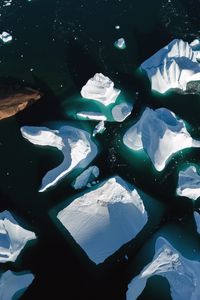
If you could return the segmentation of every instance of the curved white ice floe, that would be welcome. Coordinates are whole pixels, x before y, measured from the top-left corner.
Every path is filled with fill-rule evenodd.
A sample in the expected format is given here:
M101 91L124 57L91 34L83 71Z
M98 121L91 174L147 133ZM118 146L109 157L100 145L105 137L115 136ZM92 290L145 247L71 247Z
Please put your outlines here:
M20 298L20 297L31 284L34 279L34 278L33 274L29 273L19 272L13 272L9 270L4 273L0 274L0 299L3 300L16 300Z
M170 292L173 300L196 300L200 299L200 278L199 274L200 266L200 262L187 259L180 254L175 248L173 248L167 240L161 237L159 237L156 242L155 250L155 254L151 263L148 264L141 272L141 273L132 280L128 287L127 296L127 300L133 300L137 299L144 289L146 285L148 278L155 275L159 275L166 278L170 285Z
M195 166L189 166L188 168L179 172L178 186L176 191L179 196L184 196L189 198L195 200L200 196L200 176L197 172L197 170Z
M76 190L79 189L81 189L87 186L87 184L93 182L99 175L99 168L96 166L91 166L82 173L78 176L72 185Z
M200 147L200 141L194 140L190 135L187 130L183 120L177 118L175 114L169 110L164 108L160 108L155 110L149 109L151 108L146 108L141 117L139 121L131 127L128 130L123 137L123 141L126 146L135 151L143 149L145 150L152 162L157 171L161 171L164 169L167 162L170 157L176 152L186 148L195 147Z
M141 64L141 68L146 71L150 81L152 89L161 93L164 93L170 89L179 89L183 91L187 91L187 84L192 81L200 81L200 64L196 61L199 56L198 52L194 51L193 48L195 46L190 45L182 40L175 39Z
M57 167L47 172L47 174L43 177L42 181L42 185L39 191L42 192L55 185L64 177L77 167L84 168L94 159L97 154L98 150L96 145L91 139L91 135L87 132L83 130L70 126L66 125L67 126L62 126L57 130L53 130L46 127L37 127L25 126L21 128L21 132L24 138L25 138L34 144L44 146L51 146L56 148L62 152L64 157L63 162Z
M5 211L0 213L0 263L4 263L10 261L15 261L27 242L33 239L36 239L35 233L27 230L20 226L13 217L8 211Z
M198 212L194 211L194 217L197 229L197 231L200 235L200 214Z
M58 213L57 217L76 241L93 261L97 264L102 262L117 250L124 244L131 240L140 232L147 222L148 218L143 202L138 193L137 190L129 186L126 181L117 176L116 176L107 180L94 189L77 198L68 206Z
M114 88L114 83L106 76L105 76L101 73L96 73L92 78L88 80L86 84L82 87L81 92L82 97L89 99L98 101L104 105L107 106L110 104L115 103L116 100L120 93L120 90Z

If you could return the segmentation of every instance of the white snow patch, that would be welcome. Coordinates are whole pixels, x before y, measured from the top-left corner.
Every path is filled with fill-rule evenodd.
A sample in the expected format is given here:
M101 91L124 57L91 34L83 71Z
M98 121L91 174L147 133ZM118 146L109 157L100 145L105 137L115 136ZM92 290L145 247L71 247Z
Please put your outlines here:
M80 112L76 114L78 118L79 117L84 119L93 120L105 121L107 120L106 116L100 113L96 112L92 112L88 111L89 112L82 111L84 112Z

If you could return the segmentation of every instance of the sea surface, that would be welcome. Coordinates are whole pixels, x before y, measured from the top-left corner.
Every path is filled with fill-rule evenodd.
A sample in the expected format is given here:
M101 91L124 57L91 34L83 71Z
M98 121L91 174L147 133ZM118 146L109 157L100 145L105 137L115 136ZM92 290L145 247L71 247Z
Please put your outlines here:
M128 283L153 257L155 240L159 235L165 237L187 258L200 260L200 242L193 219L193 210L200 208L200 200L194 202L184 197L177 197L175 192L178 178L178 172L185 164L192 163L200 164L200 149L185 150L173 156L163 172L156 172L144 151L134 153L123 145L122 138L124 133L140 116L146 105L153 108L168 107L187 122L187 128L194 138L200 138L200 95L179 95L173 92L162 95L151 93L149 83L146 77L138 71L138 67L146 59L175 38L181 38L189 42L196 38L200 38L200 0L183 0L179 1L169 0L88 0L84 1L74 0L12 0L11 6L4 6L4 1L0 0L0 31L6 31L12 34L13 40L10 44L0 44L0 81L11 83L26 83L41 90L44 94L43 99L24 111L13 117L0 121L0 210L9 210L21 218L28 228L36 233L37 241L29 244L22 253L16 263L0 264L1 271L9 269L16 271L29 270L36 276L34 282L20 299L27 300L47 299L60 300L124 300ZM143 230L126 248L122 248L110 258L98 266L91 262L69 234L55 222L50 211L64 201L68 201L77 194L69 185L78 173L73 173L48 192L38 193L42 178L46 172L59 164L63 160L60 152L51 148L36 147L21 137L20 127L24 125L47 126L52 122L74 122L76 111L80 104L80 88L98 71L111 78L117 87L121 89L134 104L134 109L130 117L122 123L106 123L106 131L96 138L100 151L93 163L100 167L100 181L116 173L156 200L149 199L149 208L159 220L157 225L149 230ZM140 296L139 300L166 300L171 299L168 281L157 276L150 279L144 291ZM92 131L97 122L76 121L79 127ZM122 36L126 42L126 49L120 51L114 47L114 42ZM128 261L124 256L128 248Z

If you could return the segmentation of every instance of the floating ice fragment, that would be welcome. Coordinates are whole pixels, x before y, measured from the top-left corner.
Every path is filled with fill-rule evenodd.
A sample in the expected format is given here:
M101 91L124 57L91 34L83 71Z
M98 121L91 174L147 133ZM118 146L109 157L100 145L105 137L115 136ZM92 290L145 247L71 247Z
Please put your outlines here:
M92 137L93 136L95 136L100 133L100 134L104 132L106 130L105 123L104 121L100 121L95 127L93 131Z
M5 211L0 213L0 263L4 263L10 261L15 261L22 250L28 241L29 241L36 238L34 232L29 231L20 226L13 217L8 211Z
M125 39L123 38L119 38L116 42L115 40L114 46L119 49L122 50L124 50L126 47Z
M43 177L42 181L42 185L39 191L42 192L55 185L63 178L73 170L78 167L84 168L94 159L97 154L98 150L96 145L91 139L91 135L87 132L83 130L70 126L66 125L67 126L62 126L57 130L53 130L46 127L37 127L25 126L21 128L21 132L24 138L25 138L34 144L42 146L49 146L54 147L63 152L63 162L57 167L47 172L47 174Z
M183 149L193 147L200 147L200 141L194 140L190 135L187 130L183 120L177 118L175 114L169 110L165 108L161 108L154 110L147 107L143 113L139 121L131 127L128 130L123 137L123 141L126 146L135 151L139 150L144 149L148 155L157 171L162 171L165 167L168 160L174 153Z
M81 189L88 185L88 183L93 183L93 180L99 176L99 168L96 166L91 166L87 169L77 177L75 181L72 185L76 190L79 189Z
M115 121L120 122L122 122L131 114L133 107L131 104L125 103L120 103L122 104L115 105L112 110L112 115Z
M92 190L76 198L73 202L58 213L57 217L76 241L93 261L97 264L102 262L111 255L123 245L135 237L140 232L147 222L148 218L143 202L139 194L135 188L131 186L118 175L103 182Z
M198 57L198 52L194 51L193 48L196 43L194 41L192 45L185 42L183 40L175 39L141 64L141 68L146 71L151 83L152 90L159 91L157 92L164 93L171 89L179 89L183 91L187 91L187 83L194 81L200 81L200 65L197 61Z
M3 31L1 35L0 33L0 40L4 41L3 42L3 43L7 43L12 41L12 37L10 33L9 35L9 33L4 31L4 33Z
M197 172L197 170L195 166L189 166L188 168L179 172L179 177L177 190L177 194L180 196L184 196L189 198L193 200L196 200L200 195L200 176Z
M197 229L197 231L200 235L200 214L198 212L194 211L194 217Z
M19 299L32 282L34 279L34 275L29 272L23 273L25 272L13 272L9 270L0 275L0 299L3 300L15 300Z
M105 121L107 120L106 116L103 115L103 114L96 112L92 112L88 111L88 112L83 111L81 112L80 112L76 114L78 118L79 117L84 119L93 120Z
M152 262L147 265L141 272L141 273L132 280L128 287L127 296L126 300L136 300L145 288L148 278L149 278L155 275L159 275L166 278L170 285L170 290L171 296L173 300L196 300L200 299L200 275L199 277L200 262L187 259L181 255L178 251L171 246L168 241L161 237L159 237L156 242L155 250L155 254Z
M107 106L115 102L121 91L115 88L114 89L114 84L109 78L105 76L101 73L96 73L93 78L89 79L86 84L82 87L81 92L82 97L89 99L98 101L104 105L105 106Z

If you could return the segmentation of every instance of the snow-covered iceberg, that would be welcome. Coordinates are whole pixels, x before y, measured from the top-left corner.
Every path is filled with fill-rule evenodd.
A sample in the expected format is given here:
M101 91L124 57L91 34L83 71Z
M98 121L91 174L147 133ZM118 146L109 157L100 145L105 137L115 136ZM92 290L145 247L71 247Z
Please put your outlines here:
M130 115L133 108L133 103L127 101L120 89L115 89L113 81L106 76L101 73L95 73L94 77L90 78L86 84L85 84L81 90L81 94L84 100L89 100L87 99L98 101L101 108L101 112L80 112L76 113L77 117L85 119L92 119L104 121L105 120L109 121L122 122ZM106 115L104 120L103 115Z
M135 188L131 186L121 178L116 176L105 181L88 192L76 198L73 202L58 213L57 217L76 241L93 261L97 264L102 262L111 255L123 245L135 237L140 232L147 222L148 218L147 213L144 206L143 201Z
M102 104L106 106L115 102L121 91L115 88L114 87L114 83L106 76L105 76L101 73L96 73L93 77L88 80L86 84L82 87L81 92L82 97L89 99L98 101Z
M0 299L3 300L16 300L20 298L25 291L31 284L34 279L34 275L30 273L26 272L27 273L21 272L13 272L9 270L4 273L0 274Z
M200 176L197 172L197 170L195 166L189 166L188 168L179 172L178 186L176 191L179 196L184 196L189 198L195 200L200 196Z
M22 250L28 241L35 239L36 239L35 233L27 230L20 226L10 213L11 212L5 211L0 213L0 263L4 263L10 261L15 261Z
M197 231L200 235L200 214L198 212L194 211L194 217L197 229Z
M190 260L182 256L176 249L172 247L168 241L161 237L159 237L156 242L155 250L155 254L151 263L148 264L141 272L141 273L132 280L128 287L127 296L127 300L133 300L137 299L144 289L146 285L148 278L155 275L159 275L166 278L168 280L170 287L170 292L173 300L196 300L200 299L200 278L199 274L200 266L200 262Z
M124 38L119 38L119 39L115 41L114 45L117 49L124 50L126 47L126 43Z
M8 43L12 41L12 39L13 39L11 34L5 31L3 31L0 35L0 40L4 43Z
M93 182L99 175L99 168L96 166L91 166L82 173L81 173L72 184L73 188L77 190L77 189L81 189L87 186L89 182L90 183Z
M21 128L21 132L24 138L34 144L42 146L51 146L56 148L62 152L64 158L62 163L57 167L47 172L47 173L43 178L41 187L39 191L42 192L55 185L64 177L77 167L81 168L85 168L94 159L97 154L98 150L96 145L91 139L91 135L86 131L70 126L66 125L61 127L57 130L53 130L46 127L37 127L25 126Z
M171 89L178 89L183 91L187 91L187 85L189 82L200 81L200 65L197 60L199 55L198 52L193 50L193 46L190 45L186 42L180 39L175 39L141 64L141 69L145 70L151 82L152 89L161 93L164 93Z
M101 134L106 130L105 123L104 121L100 121L95 127L93 131L92 135L94 138L97 134Z
M165 108L161 108L154 110L147 107L143 113L139 121L131 127L128 130L123 137L123 141L125 145L131 149L136 151L144 149L148 155L156 169L156 170L161 171L164 169L167 162L170 157L176 152L186 148L195 147L200 147L200 141L194 140L190 135L187 130L183 120L177 118L175 114L169 110Z

